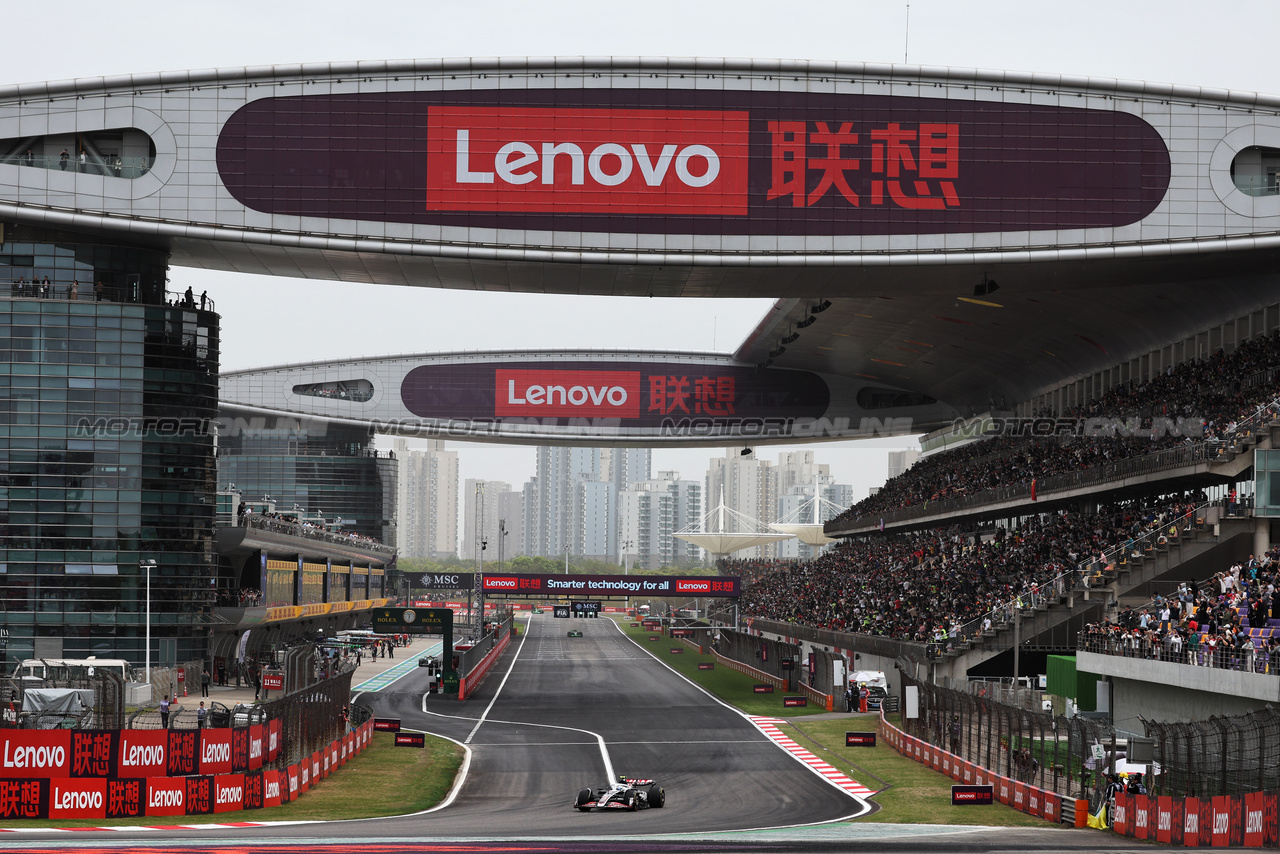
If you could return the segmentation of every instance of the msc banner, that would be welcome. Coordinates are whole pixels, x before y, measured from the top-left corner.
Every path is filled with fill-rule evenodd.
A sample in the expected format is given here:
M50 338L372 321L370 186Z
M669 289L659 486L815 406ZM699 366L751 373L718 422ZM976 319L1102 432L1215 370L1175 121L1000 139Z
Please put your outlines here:
M483 590L489 595L505 593L517 595L574 594L627 596L640 594L659 595L685 595L698 597L733 598L741 596L741 579L736 576L645 576L533 574L525 573L501 573L483 576ZM378 628L375 611L375 629Z

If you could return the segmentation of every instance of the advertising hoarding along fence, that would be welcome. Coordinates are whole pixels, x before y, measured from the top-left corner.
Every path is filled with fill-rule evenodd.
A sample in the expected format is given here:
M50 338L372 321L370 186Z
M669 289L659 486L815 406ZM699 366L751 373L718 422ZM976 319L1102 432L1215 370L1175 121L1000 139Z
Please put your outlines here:
M628 596L639 595L735 598L741 595L741 579L736 576L693 576L552 574L504 573L484 575L483 584L487 596L506 594L521 596L553 594L557 595Z
M32 756L32 762L23 765L25 776L0 776L0 820L43 819L104 819L202 815L277 806L296 797L372 743L373 722L369 721L285 770L248 769L250 750L236 751L236 733L265 726L193 731L189 742L200 745L195 755L202 772L168 777L164 772L184 763L165 763L164 752L173 744L134 737L176 733L126 730L41 732L17 730L7 733L10 758ZM50 759L42 764L35 761L33 752L50 743L37 735L56 735L54 753L63 740L73 749L100 750L116 743L125 754L118 763L69 762L58 767L47 749L42 755ZM106 769L110 774L90 773Z

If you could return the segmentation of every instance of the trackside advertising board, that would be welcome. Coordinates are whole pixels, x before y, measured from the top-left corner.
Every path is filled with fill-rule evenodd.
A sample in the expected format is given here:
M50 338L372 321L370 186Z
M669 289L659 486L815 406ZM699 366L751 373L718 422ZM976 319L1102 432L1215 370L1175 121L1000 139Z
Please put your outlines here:
M483 578L483 589L487 595L503 594L522 595L556 594L560 595L625 596L641 594L664 596L724 597L733 598L741 595L741 579L735 576L662 576L614 575L503 573L499 574L486 574Z
M269 770L223 773L215 770L231 763L238 768L248 761L255 729L259 745L269 726L187 731L10 731L10 760L26 762L31 773L25 777L0 777L0 820L41 819L106 819L147 816L184 816L228 812L275 806L299 795L321 778L325 757L332 757L331 766L336 768L339 749L346 760L370 745L374 722L369 721L284 772ZM86 775L56 775L59 739L69 737L71 745L95 746L102 752L69 764ZM166 776L168 769L198 765L210 769L210 773L184 773L179 776ZM37 755L51 757L46 761L26 760ZM105 769L113 773L99 776L94 773ZM135 776L115 776L122 771Z

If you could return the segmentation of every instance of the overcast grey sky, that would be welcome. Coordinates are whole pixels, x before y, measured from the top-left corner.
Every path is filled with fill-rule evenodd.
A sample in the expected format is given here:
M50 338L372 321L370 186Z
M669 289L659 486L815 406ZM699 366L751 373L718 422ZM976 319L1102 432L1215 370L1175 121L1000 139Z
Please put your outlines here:
M644 3L483 0L386 2L180 2L126 5L64 0L58 3L8 3L4 13L5 47L0 53L0 82L13 83L179 69L342 60L526 55L715 56L888 62L912 64L1034 71L1166 82L1280 94L1280 68L1270 41L1280 29L1280 1L1236 0L1219 4L1186 0L1076 0L1054 4L1029 0L916 0L909 5L901 0L783 3L752 0L650 0ZM732 351L766 310L766 300L675 301L492 294L353 285L224 274L173 268L172 287L209 291L223 317L223 369L362 355L487 348L612 347ZM463 477L502 478L518 486L532 474L532 450L458 444ZM818 445L819 460L831 463L838 478L863 490L884 480L884 450L867 444ZM655 468L678 468L685 477L702 477L708 451L671 451L655 454ZM880 440L875 445L906 447L907 440Z

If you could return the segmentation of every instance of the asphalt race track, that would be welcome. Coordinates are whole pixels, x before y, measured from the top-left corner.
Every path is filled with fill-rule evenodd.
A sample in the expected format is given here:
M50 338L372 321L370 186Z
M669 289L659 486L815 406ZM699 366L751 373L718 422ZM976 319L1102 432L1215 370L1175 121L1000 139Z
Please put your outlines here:
M519 850L526 851L1060 851L1127 847L1119 837L1085 831L976 829L841 823L869 811L869 805L834 787L766 739L747 719L686 681L626 637L611 620L559 620L535 615L491 672L478 694L464 703L435 695L424 697L426 674L413 672L382 692L358 698L380 716L401 718L403 729L420 729L465 743L471 751L464 781L449 804L424 814L386 819L234 829L118 831L93 836L3 834L0 850L42 851L143 850L368 852ZM602 786L616 774L654 779L667 789L664 809L580 813L571 806L579 788ZM566 638L569 627L583 630L584 638Z

